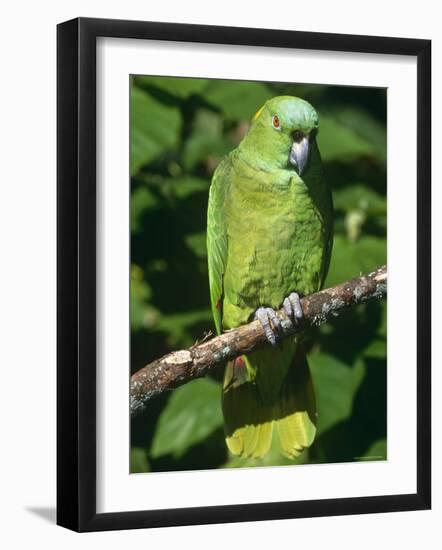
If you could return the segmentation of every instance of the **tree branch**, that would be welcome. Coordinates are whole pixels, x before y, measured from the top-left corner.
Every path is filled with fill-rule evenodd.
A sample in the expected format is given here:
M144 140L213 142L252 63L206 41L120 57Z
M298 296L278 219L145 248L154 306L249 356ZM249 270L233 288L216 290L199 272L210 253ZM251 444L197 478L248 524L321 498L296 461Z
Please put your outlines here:
M132 417L142 411L151 398L205 375L216 366L267 343L260 321L254 321L185 350L172 352L150 363L132 375L130 389L130 407ZM369 274L355 278L336 286L305 297L301 300L304 316L303 322L297 326L293 326L282 309L277 312L282 324L281 338L300 332L309 326L323 324L330 316L336 316L355 305L374 299L384 298L387 292L387 266L382 266Z

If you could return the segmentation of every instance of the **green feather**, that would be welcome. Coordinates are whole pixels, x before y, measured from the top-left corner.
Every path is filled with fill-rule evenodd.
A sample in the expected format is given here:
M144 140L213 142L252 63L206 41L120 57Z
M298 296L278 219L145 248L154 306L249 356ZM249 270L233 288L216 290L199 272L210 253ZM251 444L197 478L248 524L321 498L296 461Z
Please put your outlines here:
M305 295L318 291L324 282L331 256L333 219L331 195L324 178L321 160L315 137L319 124L317 115L312 106L301 99L286 96L269 100L255 115L249 131L238 147L221 162L213 177L209 198L207 238L209 273L212 309L217 332L239 326L249 321L259 306L279 308L284 298L292 291ZM276 349L264 348L249 354L240 362L229 363L226 369L223 394L226 441L232 453L243 456L264 456L270 447L273 429L276 424L282 453L292 457L311 444L315 433L315 412L313 391L307 364L296 340L286 339ZM299 175L289 159L295 131L309 136L309 159L304 174ZM278 129L272 124L276 115L279 123Z
M212 179L209 196L209 200L207 218L207 236L208 264L211 304L217 333L221 334L222 315L223 283L227 254L227 236L224 212L224 205L226 193L229 185L229 177L230 173L229 158L220 163Z

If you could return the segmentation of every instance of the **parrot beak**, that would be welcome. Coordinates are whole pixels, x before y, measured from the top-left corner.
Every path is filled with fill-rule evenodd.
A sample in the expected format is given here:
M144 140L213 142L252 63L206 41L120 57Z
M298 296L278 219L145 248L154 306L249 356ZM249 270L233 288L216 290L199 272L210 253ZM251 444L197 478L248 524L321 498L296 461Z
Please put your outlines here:
M308 161L309 149L309 136L302 135L295 139L292 146L289 159L291 164L297 168L298 174L301 176L305 169Z

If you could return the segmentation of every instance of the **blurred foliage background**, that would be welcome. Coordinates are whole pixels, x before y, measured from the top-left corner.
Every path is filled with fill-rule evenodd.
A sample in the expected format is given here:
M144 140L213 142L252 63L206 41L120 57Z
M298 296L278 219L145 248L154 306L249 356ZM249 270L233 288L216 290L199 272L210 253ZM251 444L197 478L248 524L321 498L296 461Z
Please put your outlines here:
M150 361L170 351L190 346L214 328L210 308L205 237L208 193L211 177L220 159L237 145L247 130L250 118L266 100L277 95L296 95L311 102L320 115L319 146L333 193L335 208L335 236L331 267L325 286L341 282L386 263L386 90L382 89L297 84L133 76L131 82L131 366L133 373ZM274 447L263 460L239 459L229 455L224 442L221 403L222 368L212 376L194 381L152 401L144 413L131 421L131 472L162 471L303 463L343 462L386 458L386 302L376 302L361 306L309 333L306 344L316 392L318 412L318 434L314 445L293 462L282 457Z

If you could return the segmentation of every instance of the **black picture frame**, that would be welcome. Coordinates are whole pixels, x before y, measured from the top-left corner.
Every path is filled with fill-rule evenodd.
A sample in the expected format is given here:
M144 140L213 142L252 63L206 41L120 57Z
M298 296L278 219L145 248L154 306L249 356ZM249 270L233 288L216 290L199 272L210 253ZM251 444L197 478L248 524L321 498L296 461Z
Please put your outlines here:
M57 356L57 524L78 531L91 531L294 518L430 509L431 504L431 376L430 285L431 269L430 242L431 210L431 41L405 38L345 35L291 31L99 19L80 18L58 24L57 33L58 58L57 63L58 212L57 313L58 317ZM417 57L417 217L418 223L417 246L417 493L367 497L217 506L110 513L96 513L96 195L96 37L109 37L318 50L344 52L391 54Z

